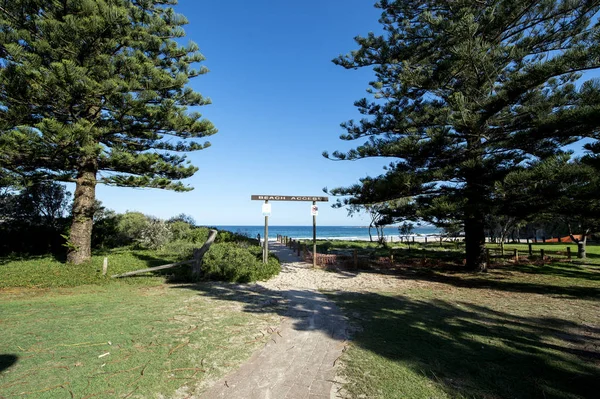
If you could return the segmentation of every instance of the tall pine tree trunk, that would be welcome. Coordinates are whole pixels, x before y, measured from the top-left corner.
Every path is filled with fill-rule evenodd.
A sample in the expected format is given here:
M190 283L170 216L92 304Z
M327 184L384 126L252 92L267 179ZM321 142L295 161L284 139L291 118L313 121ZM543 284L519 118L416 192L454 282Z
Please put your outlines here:
M67 255L67 262L75 264L80 264L91 260L91 242L95 196L96 178L96 169L92 162L82 168L77 177L73 203L72 222L71 226L69 247Z
M485 235L483 217L478 218L474 215L465 219L465 233L466 255L466 269L473 271L487 271L487 266L485 262Z
M485 220L483 208L485 201L482 190L486 189L477 183L478 173L474 173L467 177L466 182L466 193L467 202L465 208L465 221L464 225L465 231L466 261L466 269L472 271L487 271L485 251Z

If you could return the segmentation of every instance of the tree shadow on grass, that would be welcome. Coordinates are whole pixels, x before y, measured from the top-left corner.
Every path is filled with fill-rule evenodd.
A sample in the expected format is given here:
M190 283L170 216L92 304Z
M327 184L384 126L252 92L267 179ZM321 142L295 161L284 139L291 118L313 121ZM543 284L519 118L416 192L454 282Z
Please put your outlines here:
M13 354L0 354L0 373L4 371L13 366L17 362L18 358L19 357Z
M510 269L525 273L578 279L584 279L592 281L600 281L600 265L582 265L563 262L550 263L552 264L542 266L530 264L521 264L512 266Z
M526 318L468 303L437 300L416 300L401 296L394 297L375 294L341 294L334 297L345 311L359 313L365 330L355 337L355 343L362 348L403 364L441 384L448 392L477 397L562 398L578 397L591 398L596 396L600 389L600 331L597 327L581 325L557 318Z
M486 289L509 292L530 293L541 294L564 297L582 299L596 299L600 298L600 287L591 287L571 284L567 285L546 284L542 283L519 281L515 281L514 276L508 277L503 276L501 272L496 277L491 273L482 275L480 274L471 273L456 269L436 270L434 269L404 268L396 271L396 277L402 279L417 280L447 284L457 287L463 288Z
M363 329L353 337L353 345L392 361L395 367L408 369L416 375L426 377L453 396L497 398L501 397L522 398L593 398L600 389L600 329L596 326L587 326L554 317L523 317L471 303L439 300L417 300L403 296L390 296L373 293L341 293L329 295ZM173 286L179 289L195 290L215 300L235 301L242 304L244 312L255 313L274 312L292 319L296 330L320 330L330 334L331 323L342 322L342 313L332 311L331 301L322 301L313 310L322 323L311 323L302 307L303 303L313 302L318 294L310 290L273 291L259 286L212 283ZM401 393L403 381L387 363L370 363L367 370L351 371L358 365L363 365L364 358L353 358L352 350L345 358L348 363L351 377L364 381L384 375L387 382L373 381L357 389L382 389L383 397L407 397ZM372 392L353 392L371 397ZM380 384L391 384L387 389Z

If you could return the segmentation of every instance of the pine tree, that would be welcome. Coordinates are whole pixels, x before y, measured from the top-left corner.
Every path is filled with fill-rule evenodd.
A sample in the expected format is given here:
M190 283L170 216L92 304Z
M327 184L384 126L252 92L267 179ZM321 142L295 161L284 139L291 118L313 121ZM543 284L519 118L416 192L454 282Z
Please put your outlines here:
M193 175L198 170L177 152L198 151L210 145L193 140L216 133L214 126L195 112L188 112L188 107L205 105L211 102L187 86L189 80L206 72L206 68L194 66L204 59L193 42L183 47L179 42L184 35L182 27L188 21L172 9L177 0L9 0L0 4L0 168L22 176L36 174L36 178L76 183L68 258L68 262L81 263L91 258L90 244L96 184L103 184L126 187L145 187L184 191L191 189L178 181Z
M372 68L376 77L368 90L374 99L361 99L355 104L365 117L358 122L350 121L342 125L348 132L340 137L345 140L365 140L349 152L333 152L332 158L344 160L378 157L394 159L384 174L364 180L361 184L334 190L336 194L349 195L363 203L371 203L406 196L415 197L421 213L434 221L447 215L463 220L466 245L467 269L484 271L485 217L494 205L492 195L496 183L528 160L542 159L561 152L564 146L584 137L594 137L600 124L600 83L592 80L578 84L582 72L600 68L600 31L597 21L600 4L598 0L381 0L375 6L382 9L381 22L385 34L355 38L360 48L333 61L347 69Z
M568 153L533 163L527 168L510 173L497 191L505 195L505 205L501 211L504 215L526 215L531 219L547 219L565 226L571 240L577 244L578 250L577 257L586 258L586 242L590 234L600 230L600 174L592 167L578 158L571 160Z

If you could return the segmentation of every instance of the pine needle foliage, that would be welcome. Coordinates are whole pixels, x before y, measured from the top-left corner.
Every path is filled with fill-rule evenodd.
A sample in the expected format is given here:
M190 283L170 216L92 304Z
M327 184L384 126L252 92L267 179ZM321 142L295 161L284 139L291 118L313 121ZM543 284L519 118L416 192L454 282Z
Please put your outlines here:
M216 133L214 126L197 112L189 112L188 108L209 104L210 100L186 86L190 79L206 73L207 69L199 64L204 58L195 43L181 44L187 19L173 10L176 0L12 0L0 2L0 129L1 169L23 176L77 183L74 200L70 261L79 263L88 259L95 188L97 183L125 187L142 187L186 191L192 189L179 181L193 175L197 170L182 153L204 149L210 145L197 140Z
M323 153L327 157L339 160L354 160L373 157L391 158L391 163L383 175L363 179L356 185L334 189L331 194L351 196L348 203L373 203L401 197L414 197L423 219L434 222L457 218L463 221L466 238L467 267L472 270L484 270L484 218L494 205L492 194L496 183L501 181L512 171L522 168L526 162L560 154L565 146L585 137L597 139L600 122L600 83L595 79L581 83L582 73L600 68L600 31L598 23L600 1L596 0L381 0L375 5L382 10L380 21L385 33L355 37L359 48L333 61L347 69L372 68L376 76L368 91L371 97L355 102L364 119L342 123L345 133L342 140L361 140L361 144L346 152Z

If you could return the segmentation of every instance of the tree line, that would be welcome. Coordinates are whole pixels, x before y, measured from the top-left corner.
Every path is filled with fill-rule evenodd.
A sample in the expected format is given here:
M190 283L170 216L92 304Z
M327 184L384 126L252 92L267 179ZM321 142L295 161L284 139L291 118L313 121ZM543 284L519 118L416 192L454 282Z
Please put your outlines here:
M363 119L346 121L341 139L360 142L354 149L323 154L331 159L346 160L379 157L390 161L383 174L360 179L358 183L329 190L330 194L343 196L340 205L383 207L384 221L420 221L464 231L467 269L484 271L486 223L490 218L526 221L549 217L563 219L572 236L585 238L599 226L600 82L590 76L600 68L600 0L380 0L374 5L381 10L382 33L355 37L358 48L333 60L346 69L369 68L375 73L366 97L355 102ZM188 87L189 81L207 72L196 44L180 45L187 19L173 10L177 0L84 0L70 1L14 0L0 5L0 187L22 191L45 182L72 182L75 186L67 236L68 262L83 263L91 257L96 184L190 191L181 181L198 171L182 153L204 149L210 144L199 140L217 132L213 124L188 108L210 104L210 100Z

